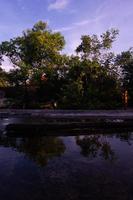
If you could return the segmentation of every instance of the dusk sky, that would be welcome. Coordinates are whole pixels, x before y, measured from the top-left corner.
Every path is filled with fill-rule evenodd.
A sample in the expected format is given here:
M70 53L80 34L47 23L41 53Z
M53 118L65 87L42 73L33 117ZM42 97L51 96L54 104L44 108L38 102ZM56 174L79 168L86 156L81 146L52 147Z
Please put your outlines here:
M31 28L34 24L40 20L48 22L50 29L56 31L60 31L64 35L66 42L64 52L69 54L73 53L75 48L80 42L81 35L88 34L100 34L110 28L117 28L120 32L117 40L114 45L113 50L117 52L123 51L129 49L129 47L133 46L133 0L0 0L0 41L8 40L13 37L18 36L22 33L22 31L28 28ZM7 67L8 63L9 62L5 62L4 67Z

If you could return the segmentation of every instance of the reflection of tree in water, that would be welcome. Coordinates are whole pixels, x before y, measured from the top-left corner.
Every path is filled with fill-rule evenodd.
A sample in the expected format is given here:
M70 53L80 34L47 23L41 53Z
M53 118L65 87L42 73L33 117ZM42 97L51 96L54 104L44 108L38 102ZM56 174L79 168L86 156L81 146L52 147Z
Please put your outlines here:
M52 157L60 156L64 153L65 149L64 143L63 142L60 138L56 137L38 137L20 138L15 138L3 137L5 138L0 138L0 145L13 148L19 152L21 152L25 154L28 158L36 162L38 165L43 166L47 164L48 160L54 158Z
M125 141L126 142L130 145L132 145L133 137L133 132L125 132L127 133L124 132L122 133L120 133L115 136L118 138L120 138L121 141Z
M98 155L102 156L105 160L111 160L111 161L115 159L115 154L113 150L111 148L110 143L106 140L106 136L104 135L91 135L89 136L77 136L76 139L77 146L78 144L81 148L81 154L85 156L93 157L94 158L98 156Z

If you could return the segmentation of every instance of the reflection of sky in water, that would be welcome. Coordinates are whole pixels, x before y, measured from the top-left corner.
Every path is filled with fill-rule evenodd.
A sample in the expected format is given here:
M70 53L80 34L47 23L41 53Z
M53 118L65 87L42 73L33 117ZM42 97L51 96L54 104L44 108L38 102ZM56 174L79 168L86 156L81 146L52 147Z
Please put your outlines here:
M132 178L133 176L133 134L125 134L103 135L80 136L76 137L67 136L69 137L47 137L25 138L9 138L5 136L0 139L0 200L15 199L31 199L35 200L48 199L56 199L63 200L72 199L76 200L81 199L133 199L133 192L132 194L133 182ZM41 162L43 158L45 162Z

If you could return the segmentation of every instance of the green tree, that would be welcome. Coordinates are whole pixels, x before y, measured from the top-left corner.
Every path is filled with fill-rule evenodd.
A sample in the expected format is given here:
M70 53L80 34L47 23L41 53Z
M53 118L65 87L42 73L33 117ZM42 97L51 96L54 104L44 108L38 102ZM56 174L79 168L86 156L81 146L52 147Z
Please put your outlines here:
M8 57L11 61L13 65L21 69L26 68L28 75L28 71L30 70L50 67L51 65L55 66L60 58L60 52L63 48L65 43L64 38L60 33L52 33L52 31L47 28L47 24L40 21L41 22L39 22L33 26L33 28L23 32L23 36L14 38L9 41L2 42L0 46L0 55L4 55Z
M8 80L8 76L6 72L1 68L0 69L0 87L7 87L9 84Z
M102 34L99 39L97 35L89 36L81 36L81 44L77 47L76 51L78 55L76 56L72 56L69 61L69 69L67 75L67 84L65 88L64 86L62 97L63 95L63 105L72 108L76 107L77 108L111 108L117 106L120 99L119 81L118 80L117 69L115 65L115 58L114 54L109 51L118 33L117 30L112 29Z
M41 78L42 73L46 73L48 79L51 80L51 76L55 76L55 72L57 79L58 69L59 65L62 65L62 59L61 51L65 45L65 41L63 36L58 32L53 32L47 28L47 24L41 21L34 25L32 29L29 29L23 32L22 36L14 38L9 41L2 42L0 45L0 56L2 59L2 56L7 56L13 64L15 68L14 70L13 70L9 73L10 83L12 82L12 85L20 85L24 87L25 87L25 92L24 96L26 96L27 87L27 83L34 84L38 85L40 88L42 83Z
M96 35L91 35L93 36L87 35L83 35L81 38L81 43L76 49L76 53L80 54L80 55L83 60L85 59L92 60L100 62L104 57L104 61L106 56L109 58L109 54L106 55L107 51L108 50L112 47L112 43L115 41L116 37L118 34L118 30L114 29L109 29L111 30L108 30L100 36L100 38Z
M121 71L121 77L120 75L122 85L122 89L124 90L128 90L130 100L129 98L129 104L132 105L133 105L133 77L133 50L131 47L129 50L121 53L122 54L117 55L116 60L116 64L119 69L120 73Z

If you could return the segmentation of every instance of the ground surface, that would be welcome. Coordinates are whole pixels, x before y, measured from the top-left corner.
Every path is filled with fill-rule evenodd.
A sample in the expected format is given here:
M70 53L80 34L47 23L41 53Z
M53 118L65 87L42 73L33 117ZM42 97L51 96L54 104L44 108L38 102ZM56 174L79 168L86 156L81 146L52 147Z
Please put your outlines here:
M0 129L2 132L6 129L9 132L22 133L27 135L27 134L35 132L35 134L37 133L43 132L48 133L48 131L56 132L61 131L71 131L76 130L76 134L77 134L77 130L103 130L105 129L109 131L113 129L120 129L120 131L124 131L124 129L129 130L133 130L133 110L78 110L31 110L1 109L0 112Z
M13 109L0 109L0 117L11 117L16 116L20 117L27 116L35 117L33 116L48 117L110 117L127 118L133 118L133 109L123 110L37 110L19 109L21 110Z

